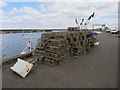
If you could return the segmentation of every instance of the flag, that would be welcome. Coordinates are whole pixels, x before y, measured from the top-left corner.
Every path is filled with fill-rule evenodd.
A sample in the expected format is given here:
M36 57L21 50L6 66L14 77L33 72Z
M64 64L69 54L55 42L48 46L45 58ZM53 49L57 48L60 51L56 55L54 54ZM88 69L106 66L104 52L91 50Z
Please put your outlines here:
M84 18L83 17L82 22L84 22Z
M92 15L91 14L87 20L89 20L94 17L95 11Z
M90 17L86 20L90 20L91 19L91 15Z
M76 24L78 24L77 19L75 19Z
M83 25L84 19L83 17L81 24L80 22L80 25Z
M82 25L82 22L79 24Z
M95 12L90 16L93 18L95 13Z

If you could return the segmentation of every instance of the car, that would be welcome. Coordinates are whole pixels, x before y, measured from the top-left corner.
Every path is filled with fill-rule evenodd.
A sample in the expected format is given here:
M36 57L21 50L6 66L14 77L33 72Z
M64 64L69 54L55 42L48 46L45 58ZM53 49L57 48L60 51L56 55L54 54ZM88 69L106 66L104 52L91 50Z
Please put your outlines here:
M118 30L118 34L120 35L120 30Z
M112 30L111 29L111 34L117 34L118 32L118 30L114 30L116 29Z
M107 29L106 32L106 33L110 33L111 31L111 29Z

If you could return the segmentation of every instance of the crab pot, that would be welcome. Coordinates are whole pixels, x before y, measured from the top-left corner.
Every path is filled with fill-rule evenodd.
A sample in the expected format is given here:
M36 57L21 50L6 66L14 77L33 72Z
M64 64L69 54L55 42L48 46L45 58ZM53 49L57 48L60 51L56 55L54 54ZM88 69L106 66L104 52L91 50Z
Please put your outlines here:
M78 27L68 27L68 31L79 31L81 29Z
M49 59L57 60L62 59L62 55L60 54L58 54L50 52L45 52L44 55L44 57L51 58Z
M47 58L45 58L44 63L50 66L54 66L58 64L58 62L54 60Z
M46 51L36 50L33 52L34 57L35 56L40 56L44 55L44 52Z

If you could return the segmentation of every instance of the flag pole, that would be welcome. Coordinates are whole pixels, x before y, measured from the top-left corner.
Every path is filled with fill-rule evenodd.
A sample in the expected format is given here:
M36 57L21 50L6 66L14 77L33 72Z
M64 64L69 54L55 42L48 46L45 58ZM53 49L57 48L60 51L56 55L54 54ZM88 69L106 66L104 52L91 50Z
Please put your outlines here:
M81 27L77 24L77 25L79 28Z
M87 20L86 25L86 31L89 23L87 19L86 22Z
M86 29L87 31L88 20L86 18L86 24L85 27L86 25Z

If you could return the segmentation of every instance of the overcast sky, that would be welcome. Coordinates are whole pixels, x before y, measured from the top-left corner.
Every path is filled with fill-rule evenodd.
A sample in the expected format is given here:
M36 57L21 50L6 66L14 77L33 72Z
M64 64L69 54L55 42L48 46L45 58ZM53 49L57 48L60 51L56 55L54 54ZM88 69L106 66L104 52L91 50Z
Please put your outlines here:
M4 2L0 0L0 22L2 22L2 28L42 28L67 28L70 26L77 26L75 22L75 18L77 18L79 23L80 23L82 18L88 19L87 18L94 12L95 12L95 16L90 21L88 27L91 28L93 24L106 24L107 27L113 28L118 26L118 2L115 0L108 0L111 1L115 1L113 2L96 2L93 0L85 0L88 2L84 2L84 0L81 0L81 2L70 2L70 0L68 0L65 2L41 2L41 0L36 0L36 2L29 1L23 2L15 2L15 0L11 0L11 2L6 0L5 1L7 2ZM0 23L0 27L1 29L1 25ZM91 2L92 1L94 2Z

